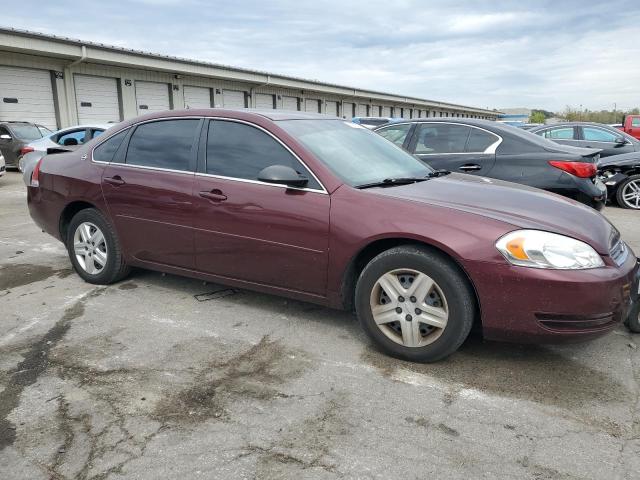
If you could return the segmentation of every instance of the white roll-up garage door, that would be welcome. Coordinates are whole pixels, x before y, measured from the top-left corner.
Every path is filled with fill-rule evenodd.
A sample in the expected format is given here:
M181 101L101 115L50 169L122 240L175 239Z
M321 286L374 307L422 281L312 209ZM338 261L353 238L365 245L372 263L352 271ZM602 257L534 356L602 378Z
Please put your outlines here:
M382 109L382 116L385 117L391 117L391 107L385 106L383 106Z
M338 103L334 101L327 101L325 105L326 113L328 115L337 116L338 114Z
M355 116L354 113L354 103L348 102L343 102L342 106L343 108L343 117L347 119L350 119Z
M283 110L292 111L298 111L298 97L283 96Z
M274 95L270 94L266 94L256 93L255 104L257 109L274 109Z
M138 115L142 115L148 113L162 111L170 109L169 90L169 86L165 83L161 83L141 81L135 81L135 89Z
M241 91L229 90L223 90L223 104L224 108L246 108L245 97L245 92Z
M365 117L368 116L368 105L364 104L359 104L358 107L357 116L361 117Z
M183 90L184 102L184 108L190 109L199 108L211 108L211 92L209 88L204 87L184 86Z
M106 123L112 122L116 123L121 120L120 105L118 94L117 81L115 78L75 74L74 79L76 102L76 106L79 124Z
M370 116L373 117L379 117L380 115L380 106L376 105L371 105L370 110Z
M308 98L306 99L305 100L305 111L308 112L319 113L319 100L317 99Z
M0 71L0 120L11 121L27 121L46 126L53 130L57 129L51 74L48 70L39 70L35 69L1 66Z

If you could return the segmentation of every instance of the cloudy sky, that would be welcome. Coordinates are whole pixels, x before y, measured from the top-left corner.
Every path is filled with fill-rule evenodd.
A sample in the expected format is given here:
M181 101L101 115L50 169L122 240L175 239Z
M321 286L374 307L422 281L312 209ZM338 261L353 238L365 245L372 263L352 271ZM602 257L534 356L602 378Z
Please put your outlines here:
M631 108L640 106L640 3L636 0L611 0L604 2L573 0L506 1L348 0L232 0L154 0L83 2L60 0L53 2L23 0L4 3L0 20L1 25L117 45L125 47L388 92L490 108L525 107L563 110L568 105L593 109Z

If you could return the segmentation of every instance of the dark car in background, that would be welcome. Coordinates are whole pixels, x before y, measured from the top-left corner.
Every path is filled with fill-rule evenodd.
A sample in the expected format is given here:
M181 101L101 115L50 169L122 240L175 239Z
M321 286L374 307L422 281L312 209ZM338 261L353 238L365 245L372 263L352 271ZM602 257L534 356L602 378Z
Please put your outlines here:
M8 121L6 122L0 122L0 151L4 157L7 168L17 168L22 149L29 143L53 132L43 126L27 122Z
M353 117L352 122L363 126L370 129L386 124L395 119L388 117Z
M300 112L194 109L157 113L127 121L69 153L42 157L34 171L27 195L29 211L36 224L65 244L74 269L87 282L106 285L124 278L132 266L199 278L230 286L274 294L356 312L363 329L378 346L393 355L415 361L436 361L452 353L463 343L477 319L486 338L531 342L590 339L608 332L625 319L633 303L631 293L637 289L637 261L612 224L592 208L521 185L456 173L443 175L371 131L344 120Z
M598 166L598 170L600 177L607 187L610 199L615 200L620 207L637 210L640 210L640 152L632 153L608 157L599 161Z
M374 131L416 156L433 168L471 174L523 184L559 194L598 209L602 208L606 200L606 188L597 177L596 163L599 157L599 150L572 147L557 144L521 129L495 122L475 119L420 119L399 121L376 128Z
M569 122L560 124L540 126L529 130L530 132L560 144L577 147L601 149L601 157L623 154L640 151L640 141L628 134L612 126L603 124L586 122Z

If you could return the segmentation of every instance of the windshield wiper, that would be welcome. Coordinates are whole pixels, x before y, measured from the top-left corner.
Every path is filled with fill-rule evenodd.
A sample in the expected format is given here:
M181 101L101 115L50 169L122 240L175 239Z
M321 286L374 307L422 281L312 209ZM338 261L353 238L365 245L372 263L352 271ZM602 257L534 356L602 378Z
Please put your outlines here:
M440 169L429 173L423 177L403 177L387 178L380 181L359 185L354 188L363 189L377 187L385 187L399 185L406 185L424 181L446 175L450 174L452 172Z
M398 185L405 185L425 181L430 177L396 177L394 178L387 178L380 181L359 185L354 188L363 189L375 187L384 187Z

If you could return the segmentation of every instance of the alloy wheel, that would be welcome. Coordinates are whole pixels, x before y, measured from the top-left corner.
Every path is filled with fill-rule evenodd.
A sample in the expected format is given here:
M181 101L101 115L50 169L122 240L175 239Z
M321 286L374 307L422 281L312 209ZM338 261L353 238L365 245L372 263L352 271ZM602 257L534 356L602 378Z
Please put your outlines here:
M623 186L622 197L623 201L628 208L635 209L640 209L640 180L632 180Z
M374 321L380 330L391 340L406 347L422 347L431 343L438 339L446 327L449 316L449 310L446 298L441 288L432 278L421 272L410 269L399 269L385 273L375 283L370 296L370 305Z
M102 272L106 265L108 252L106 242L103 233L94 223L88 222L82 222L76 229L73 240L73 244L75 257L80 267L89 274L96 275Z

